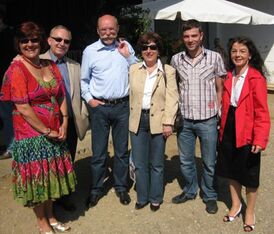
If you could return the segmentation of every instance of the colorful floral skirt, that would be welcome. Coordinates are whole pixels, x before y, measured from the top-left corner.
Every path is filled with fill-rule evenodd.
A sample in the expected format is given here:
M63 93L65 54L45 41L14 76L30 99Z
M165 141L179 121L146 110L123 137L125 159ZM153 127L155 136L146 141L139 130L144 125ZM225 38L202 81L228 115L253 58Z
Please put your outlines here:
M43 136L29 138L13 142L13 159L12 164L13 182L13 189L14 199L18 201L25 206L33 206L50 199L54 200L70 193L71 192L75 191L76 182L76 178L71 160L71 157L65 142L60 142L51 140Z

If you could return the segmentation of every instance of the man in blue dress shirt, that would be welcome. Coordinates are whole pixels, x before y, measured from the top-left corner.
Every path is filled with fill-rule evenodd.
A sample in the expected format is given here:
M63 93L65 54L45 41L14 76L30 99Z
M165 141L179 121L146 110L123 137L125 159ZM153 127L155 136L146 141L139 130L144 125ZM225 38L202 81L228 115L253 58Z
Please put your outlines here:
M93 155L91 159L91 165L92 179L90 195L88 199L88 207L94 207L105 192L103 186L106 175L107 167L108 145L109 134L111 128L114 148L113 176L116 193L123 205L129 204L131 200L127 190L128 184L128 170L129 166L128 149L128 140L129 94L128 70L130 65L136 62L136 58L134 55L134 51L128 42L124 41L117 41L117 35L119 30L119 26L116 18L111 15L103 15L98 19L97 32L100 37L98 41L86 47L83 53L81 71L81 94L88 104L91 117L92 141L92 149Z

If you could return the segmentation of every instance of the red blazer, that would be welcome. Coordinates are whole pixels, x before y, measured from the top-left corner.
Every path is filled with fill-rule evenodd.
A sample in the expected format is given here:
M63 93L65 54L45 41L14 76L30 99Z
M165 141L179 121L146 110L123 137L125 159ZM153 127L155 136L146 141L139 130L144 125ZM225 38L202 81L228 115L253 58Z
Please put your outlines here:
M235 113L236 135L236 148L249 144L254 145L258 145L265 149L268 141L270 129L270 117L267 102L267 90L266 79L255 69L250 66L239 98L237 109ZM232 73L230 70L227 75L227 79L224 84L224 90L222 100L222 107L221 124L220 128L219 137L220 142L222 141L223 133L227 118L230 103L232 84Z

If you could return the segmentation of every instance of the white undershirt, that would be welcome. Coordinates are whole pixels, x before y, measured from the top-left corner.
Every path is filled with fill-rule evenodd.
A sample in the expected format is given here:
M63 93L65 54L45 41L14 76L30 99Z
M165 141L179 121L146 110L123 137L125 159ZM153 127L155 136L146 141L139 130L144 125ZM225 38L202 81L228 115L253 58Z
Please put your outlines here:
M150 109L151 102L151 98L154 84L157 78L158 69L159 70L163 71L163 69L161 61L158 58L157 65L157 66L154 71L150 74L147 71L147 75L144 88L144 92L142 102L142 109ZM143 66L147 68L147 67L144 61L142 65Z
M248 70L248 67L238 79L235 85L234 86L235 78L236 78L235 71L233 71L232 87L230 103L232 106L237 107L238 105L238 103L243 86Z

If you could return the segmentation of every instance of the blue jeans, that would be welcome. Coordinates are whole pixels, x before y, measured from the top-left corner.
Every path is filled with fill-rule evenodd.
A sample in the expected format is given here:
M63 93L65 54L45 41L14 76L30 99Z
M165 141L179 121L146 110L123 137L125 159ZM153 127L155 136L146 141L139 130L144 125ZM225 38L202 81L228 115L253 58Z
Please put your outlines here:
M182 190L186 193L187 197L193 198L197 194L198 186L197 172L196 168L195 157L195 146L196 138L198 137L200 141L201 156L203 167L202 172L201 185L201 189L203 193L203 201L206 202L209 200L217 200L217 194L214 188L215 167L216 155L217 131L217 119L214 117L206 120L190 120L184 119L183 126L179 131L177 137L180 158L181 166L181 171L183 175L185 182L185 186Z
M128 147L128 129L129 107L129 101L125 101L117 104L111 104L99 105L95 108L89 107L91 119L92 139L92 148L93 154L91 158L91 171L92 175L91 192L93 194L101 194L103 191L103 186L106 175L108 154L108 144L110 129L112 129L112 137L114 148L114 157L113 170L114 187L117 192L127 191L128 182L128 170L129 166Z
M163 182L164 166L164 162L165 140L162 134L151 134L150 131L149 118L149 114L142 113L141 116L139 128L137 134L130 132L132 151L133 161L135 166L136 180L137 202L140 204L144 204L148 202L155 203L163 203Z

